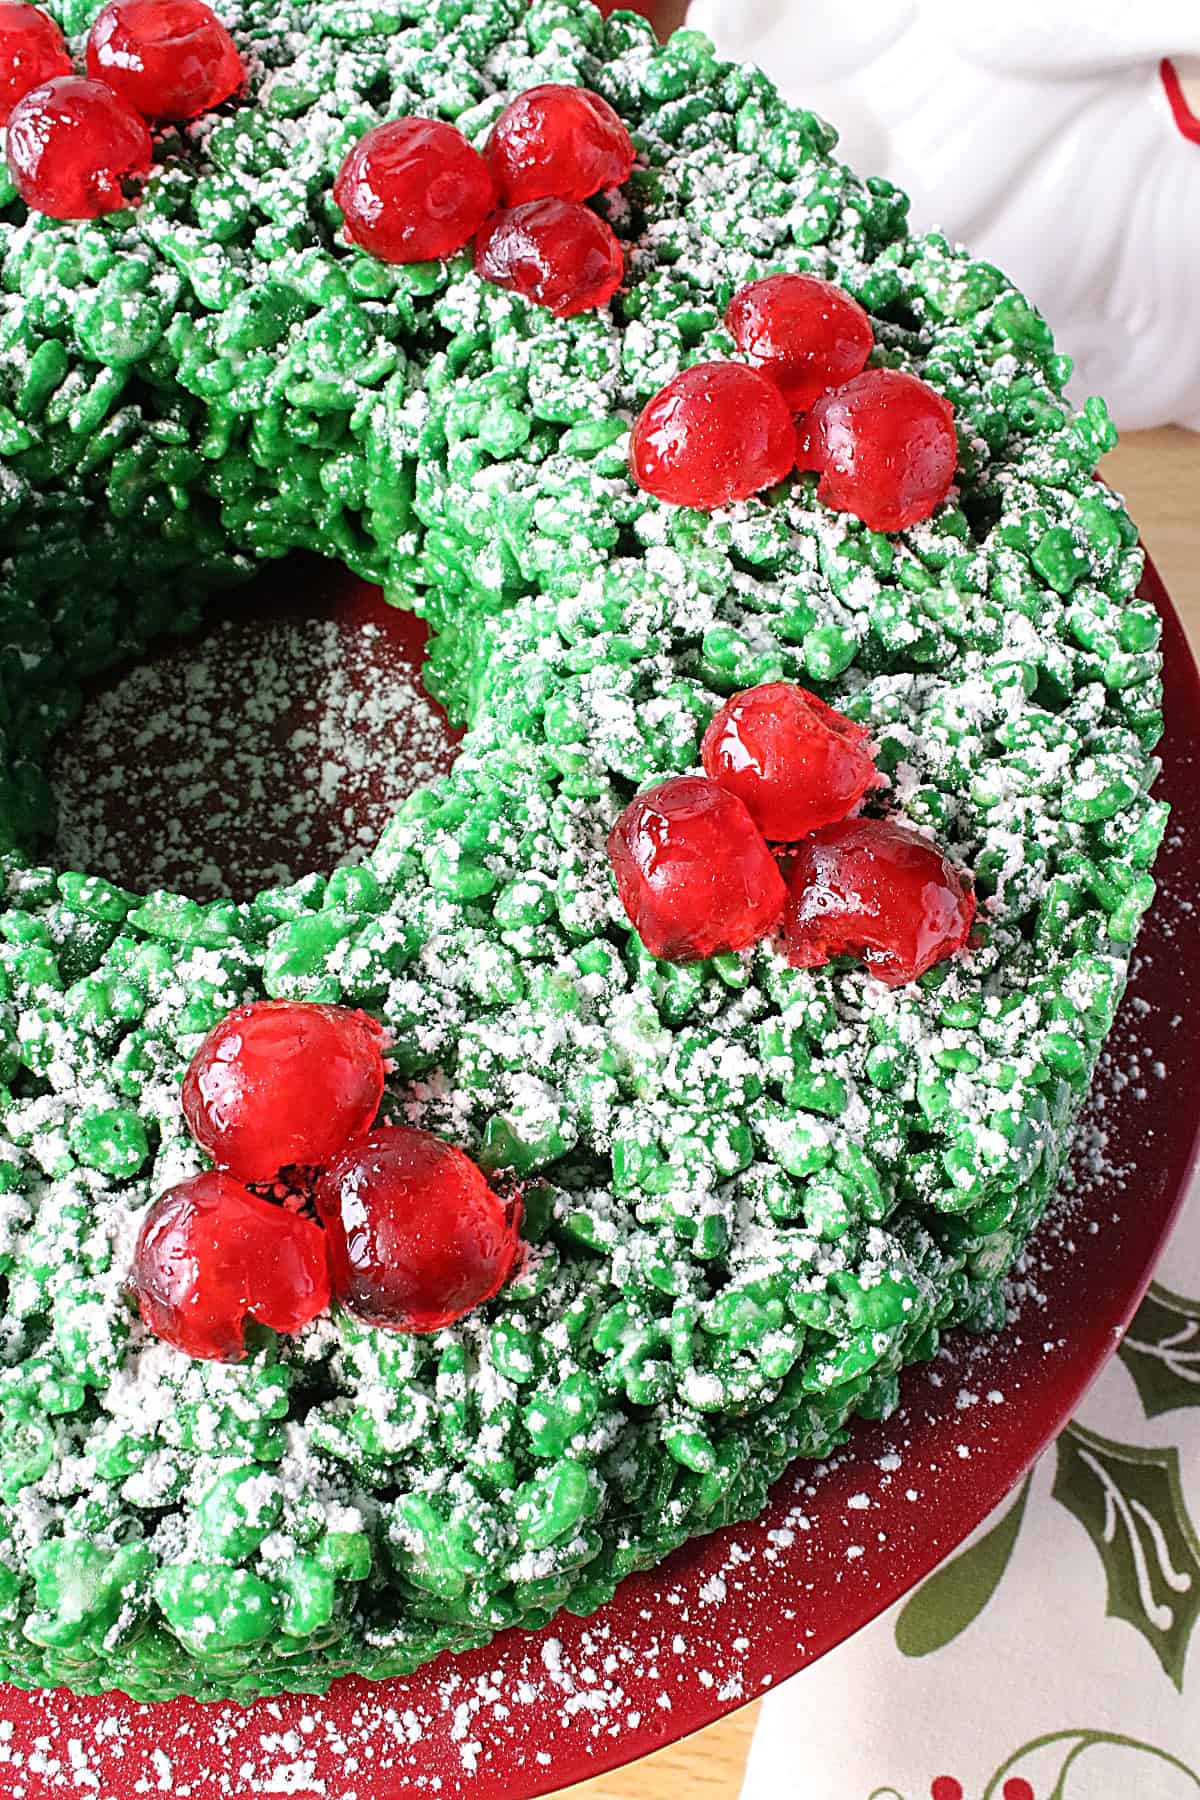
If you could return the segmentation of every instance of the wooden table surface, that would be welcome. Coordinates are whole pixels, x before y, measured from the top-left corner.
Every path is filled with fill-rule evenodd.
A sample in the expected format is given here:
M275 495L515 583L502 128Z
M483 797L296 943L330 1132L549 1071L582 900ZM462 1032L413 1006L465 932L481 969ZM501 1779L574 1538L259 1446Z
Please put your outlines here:
M1129 435L1102 466L1106 479L1123 494L1187 627L1194 646L1200 655L1200 435L1168 429ZM628 1768L570 1789L571 1800L736 1800L757 1710L752 1704L679 1744Z

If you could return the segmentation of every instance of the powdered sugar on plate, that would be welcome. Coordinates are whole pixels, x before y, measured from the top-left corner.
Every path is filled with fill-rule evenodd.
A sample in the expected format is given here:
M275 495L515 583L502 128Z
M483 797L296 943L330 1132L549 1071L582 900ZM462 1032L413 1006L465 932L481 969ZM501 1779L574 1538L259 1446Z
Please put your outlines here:
M178 888L196 898L239 897L362 857L405 795L448 768L453 753L446 727L385 620L313 616L283 609L244 618L232 608L199 638L163 648L97 691L56 751L53 775L59 810L55 860L59 866L90 869L129 888Z

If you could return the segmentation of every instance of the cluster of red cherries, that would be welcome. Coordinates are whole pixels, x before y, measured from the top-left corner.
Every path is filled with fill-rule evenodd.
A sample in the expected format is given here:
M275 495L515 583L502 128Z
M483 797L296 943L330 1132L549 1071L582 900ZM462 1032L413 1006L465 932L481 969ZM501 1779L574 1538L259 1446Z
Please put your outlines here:
M607 844L622 904L646 947L658 958L686 962L747 948L783 925L788 958L795 967L814 968L840 955L862 956L870 972L891 987L911 982L964 945L972 925L976 905L971 887L935 845L912 829L886 819L849 816L879 779L866 743L866 730L799 686L776 681L736 694L713 716L700 750L705 776L673 777L638 795L615 823Z
M752 283L733 296L725 321L746 362L707 361L685 369L648 402L631 435L631 468L641 488L670 503L711 510L771 488L795 469L818 472L820 499L881 531L897 531L929 517L952 486L958 458L953 408L936 390L904 371L865 368L875 343L869 316L851 295L831 282L801 274L777 274ZM397 118L372 129L348 153L334 186L347 238L386 262L405 263L446 258L473 240L477 274L565 318L606 304L624 278L624 254L617 236L585 201L627 180L636 158L630 134L608 103L588 89L548 83L523 92L502 111L481 154L449 123L418 117Z
M868 313L843 289L816 276L779 273L751 283L735 294L726 312L726 326L747 362L709 361L686 368L654 396L639 417L632 436L631 467L640 487L665 501L709 511L773 487L795 469L819 473L818 495L829 507L856 515L872 530L891 533L921 522L948 496L957 465L958 447L952 406L939 392L908 372L865 367L875 342Z
M478 275L564 317L604 305L620 285L625 267L621 244L605 221L584 202L602 190L623 184L632 170L636 152L628 132L609 104L589 89L546 83L519 94L498 117L481 154L455 127L443 121L408 115L370 129L347 155L333 187L348 239L389 264L445 259L474 239L474 265Z
M675 777L636 797L610 833L609 850L622 903L648 949L667 960L688 961L748 947L783 923L789 960L796 967L817 967L842 954L862 955L872 973L893 987L912 981L965 944L975 915L974 893L934 844L893 821L850 816L878 779L863 729L799 686L777 681L737 694L715 715L702 742L703 777ZM796 468L819 472L818 497L879 531L897 531L929 517L949 492L959 457L952 407L938 392L907 372L865 368L875 343L870 319L853 297L832 283L802 274L777 274L752 283L733 296L725 322L746 360L697 363L677 375L645 407L631 435L631 468L640 486L666 502L710 511L773 486ZM789 846L781 863L770 846Z
M386 1075L381 1026L365 1013L340 1006L267 1000L235 1009L209 1033L186 1072L181 1099L189 1130L217 1167L172 1187L151 1203L138 1236L131 1279L143 1320L157 1336L195 1359L234 1361L244 1357L246 1318L284 1333L296 1332L327 1309L333 1297L367 1324L398 1332L427 1333L444 1328L495 1295L512 1274L520 1256L521 1201L497 1194L468 1156L427 1131L375 1124Z
M631 468L641 488L670 503L711 510L771 488L795 469L819 473L819 498L880 531L897 531L929 517L950 491L959 457L953 410L946 398L910 373L866 367L875 338L867 312L840 286L805 274L779 274L751 283L732 297L725 322L746 362L707 361L684 370L649 401L632 431ZM623 281L624 253L613 231L585 201L627 180L635 160L634 144L619 117L602 97L587 89L549 83L523 92L502 111L481 153L447 122L411 116L386 122L366 133L346 157L333 188L348 239L384 261L404 264L449 257L473 239L477 274L565 318L606 304Z
M796 469L817 472L819 498L879 531L897 531L929 517L952 487L958 451L952 406L932 388L907 372L865 367L875 342L865 309L835 284L801 274L779 274L748 284L730 302L725 321L746 362L708 361L685 369L648 402L632 433L631 466L641 488L666 502L711 510L765 491ZM541 84L518 95L501 113L481 153L446 121L406 115L369 130L346 156L333 186L347 239L391 264L443 259L473 241L476 273L563 318L605 305L624 279L625 255L612 229L586 201L629 179L636 148L620 118L599 94L571 85ZM9 174L28 206L58 218L88 218L129 205L150 173L151 143L147 122L179 122L198 117L245 87L244 65L225 27L203 0L109 0L88 34L85 76L76 75L59 26L27 0L0 0L0 124L7 123Z
M245 87L244 63L225 27L204 0L111 0L96 17L86 43L86 76L76 74L61 30L49 16L25 0L0 0L0 125L7 125L7 166L18 193L32 209L60 219L89 219L130 205L150 175L152 149L148 123L184 122L208 111Z

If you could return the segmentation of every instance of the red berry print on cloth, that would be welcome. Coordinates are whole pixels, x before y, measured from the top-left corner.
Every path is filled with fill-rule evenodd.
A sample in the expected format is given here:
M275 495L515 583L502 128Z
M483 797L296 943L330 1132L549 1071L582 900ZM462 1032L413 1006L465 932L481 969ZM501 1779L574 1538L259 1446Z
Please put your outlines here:
M9 172L17 191L31 209L59 219L90 219L128 206L150 174L152 141L144 119L102 81L64 74L28 92L14 107L8 121L7 154Z
M87 39L88 74L105 82L146 119L183 122L209 111L244 88L247 73L227 28L203 0L113 0L98 14Z
M1002 1790L1002 1800L1036 1800L1034 1789L1028 1781L1021 1777L1014 1777L1006 1780Z
M701 756L707 776L742 800L767 841L784 843L797 840L820 826L845 819L878 779L873 761L865 746L867 731L803 688L786 682L772 682L734 695L715 715L703 737Z
M504 109L492 130L484 150L502 203L506 208L543 198L584 201L604 188L621 185L630 175L636 154L630 135L615 111L602 97L584 88L545 83L523 92Z
M796 433L789 408L778 387L763 373L733 361L700 363L681 372L652 398L635 424L631 446L631 468L639 487L666 502L710 511L749 497L780 482L795 465Z
M948 401L920 379L901 371L871 368L817 401L799 426L797 467L819 472L818 497L835 510L851 513L877 532L895 532L927 519L946 498L953 483L958 453L953 411Z
M330 1159L373 1125L385 1085L381 1027L371 1016L345 1007L276 1000L253 1003L233 1010L209 1033L189 1066L183 1085L183 1111L192 1134L218 1165L243 1182L271 1183L286 1168L318 1166Z
M478 235L475 252L475 270L482 278L519 295L563 318L606 305L622 282L625 270L624 250L614 233L600 215L578 202L547 197L494 213Z
M72 65L63 35L57 24L43 11L24 0L0 0L0 128L6 125L13 106L28 92L56 77L71 73Z
M485 161L456 128L441 120L405 116L370 129L346 155L334 185L334 197L344 216L346 238L385 262L396 264L437 260L451 256L472 238L496 203L494 182Z
M964 1800L964 1790L961 1784L955 1778L947 1776L940 1776L935 1778L930 1787L930 1800Z
M350 1147L325 1170L316 1187L316 1202L329 1239L334 1295L357 1317L372 1325L399 1332L426 1333L444 1328L496 1295L513 1271L520 1251L520 1202L503 1200L489 1185L481 1170L462 1152L430 1133L386 1126Z
M279 1332L297 1332L329 1306L330 1286L325 1233L312 1221L253 1194L227 1174L212 1171L179 1184L153 1201L142 1224L134 1254L132 1284L143 1320L157 1336L189 1356L205 1360L237 1361L245 1355L245 1322L248 1317Z
M742 353L778 385L793 412L804 412L827 390L838 387L862 371L875 344L869 316L856 300L836 284L803 274L777 274L751 283L735 294L726 311L725 323Z
M789 869L785 929L789 961L796 967L814 968L844 954L861 955L870 971L889 986L905 985L961 948L969 935L976 907L970 886L935 845L912 829L885 820L858 819L824 827L800 844Z
M674 961L690 961L748 947L768 933L780 919L787 893L775 860L742 801L708 779L684 776L670 779L638 795L619 817L609 836L608 849L622 905L645 946L653 955Z

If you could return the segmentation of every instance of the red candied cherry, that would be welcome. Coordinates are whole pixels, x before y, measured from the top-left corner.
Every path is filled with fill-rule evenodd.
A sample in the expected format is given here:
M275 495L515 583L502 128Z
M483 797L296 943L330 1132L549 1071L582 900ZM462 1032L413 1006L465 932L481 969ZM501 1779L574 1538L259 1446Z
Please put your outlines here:
M557 317L563 318L606 305L623 280L625 265L623 248L608 224L589 208L576 202L547 197L495 213L476 237L475 270L481 277L550 310Z
M769 932L780 918L787 893L776 862L741 799L706 778L674 777L638 795L621 814L608 837L608 851L622 905L647 949L656 956L674 961L691 961L750 946Z
M895 532L928 518L949 493L957 466L958 450L952 405L932 388L907 372L871 368L817 401L799 427L799 469L819 471L818 497L836 510L852 513L874 531Z
M132 1284L144 1322L159 1337L191 1357L235 1362L245 1355L244 1329L247 1316L280 1333L295 1333L329 1307L330 1282L325 1234L314 1222L251 1193L226 1173L208 1172L180 1183L152 1202L141 1227L134 1254Z
M778 387L761 372L736 362L706 362L684 369L650 400L633 429L630 461L638 486L668 503L710 510L747 498L778 483L795 466L796 434L790 411Z
M606 187L620 186L631 173L636 153L627 129L611 106L600 95L580 87L546 83L524 91L505 108L493 128L485 148L502 204L509 207L548 196L582 202Z
M276 1000L247 1004L232 1011L208 1033L186 1072L182 1094L183 1112L193 1136L219 1166L244 1182L271 1182L285 1168L319 1166L371 1128L385 1085L380 1025L364 1013L336 1006Z
M441 120L407 115L370 129L347 154L334 184L334 199L343 212L346 238L383 261L395 264L438 260L453 255L475 234L495 205L494 181L485 161L456 128Z
M464 1153L428 1132L385 1126L346 1150L320 1175L315 1199L328 1236L334 1294L352 1314L369 1324L400 1332L427 1333L444 1328L493 1297L510 1277L519 1254L520 1200L505 1201L489 1186L482 1172Z
M99 13L89 33L86 52L89 75L106 82L146 119L185 121L211 110L245 86L246 69L226 27L203 0L113 0Z
M771 842L791 842L828 823L845 819L877 779L874 763L864 745L868 732L805 689L787 682L772 682L735 694L713 717L702 742L702 761L709 778L742 800L763 836Z
M28 92L58 76L70 74L72 66L63 35L57 24L45 13L25 0L0 0L0 128L6 124L13 106Z
M906 984L963 947L976 913L973 890L937 847L912 829L884 820L863 818L825 826L801 843L789 871L785 929L789 961L796 967L813 968L843 954L861 954L871 972L890 987Z
M7 156L10 177L29 208L59 219L88 219L125 207L150 175L152 146L144 119L103 82L65 74L29 91L13 108L8 123Z
M793 413L806 411L823 392L842 385L864 368L875 342L869 316L853 297L834 283L803 274L777 274L751 283L733 296L725 315L726 325L741 351L779 386Z

